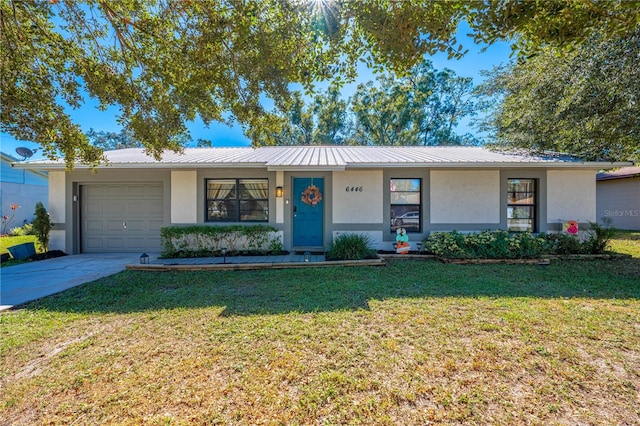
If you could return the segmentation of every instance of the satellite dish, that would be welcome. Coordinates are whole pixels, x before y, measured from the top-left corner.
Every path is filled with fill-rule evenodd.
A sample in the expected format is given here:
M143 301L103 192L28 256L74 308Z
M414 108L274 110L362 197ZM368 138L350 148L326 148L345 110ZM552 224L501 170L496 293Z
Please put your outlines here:
M24 147L19 147L15 149L15 150L17 154L23 157L23 161L33 156L35 152L37 152L38 149L31 150L31 149Z

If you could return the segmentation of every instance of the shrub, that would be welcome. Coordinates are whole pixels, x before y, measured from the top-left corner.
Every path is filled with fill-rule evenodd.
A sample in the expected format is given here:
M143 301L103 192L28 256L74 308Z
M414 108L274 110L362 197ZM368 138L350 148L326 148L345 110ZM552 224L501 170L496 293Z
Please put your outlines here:
M244 226L240 225L220 226L195 225L182 227L174 226L161 228L161 242L162 250L161 257L169 258L176 257L203 257L220 255L223 247L227 248L229 254L236 254L242 251L261 254L277 254L282 251L283 245L280 236L275 228L263 225Z
M329 250L326 255L326 260L359 260L376 257L376 252L370 247L371 243L368 236L360 234L343 234L336 237L330 245Z
M436 232L429 235L423 242L425 249L438 256L448 258L473 258L494 259L517 258L535 258L541 256L545 251L545 239L530 233L512 233L502 230L495 231L485 231L478 233L462 234L458 232Z
M580 240L576 236L562 233L557 234L545 234L541 237L545 240L545 253L552 254L566 255L569 254L585 254L585 248Z
M593 254L601 254L605 252L606 248L613 237L615 236L617 229L611 226L612 220L609 218L604 218L605 225L603 226L593 222L589 222L590 225L589 236L584 244L588 253Z
M467 254L463 247L464 247L464 236L456 231L451 232L435 232L430 234L423 242L423 246L427 252L431 252L437 256L451 258L463 258L467 256Z
M9 234L12 236L18 236L35 235L34 229L32 224L25 224L21 227L17 227L11 229Z
M54 225L50 218L49 214L44 206L42 202L38 202L35 207L35 218L32 224L35 236L45 252L49 252L49 240L50 232Z

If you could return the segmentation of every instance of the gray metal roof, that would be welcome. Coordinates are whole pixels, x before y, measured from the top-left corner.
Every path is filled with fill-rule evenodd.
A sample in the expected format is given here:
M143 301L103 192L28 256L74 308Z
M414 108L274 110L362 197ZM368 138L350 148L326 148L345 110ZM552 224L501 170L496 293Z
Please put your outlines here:
M118 168L219 168L265 167L269 170L341 170L359 168L445 167L568 167L599 168L628 166L632 163L584 162L570 156L547 155L539 156L535 155L499 152L480 147L423 147L409 146L403 147L369 146L273 146L265 147L186 148L180 154L169 150L163 154L161 162L145 153L144 149L133 148L104 152L109 164L99 167ZM60 159L55 161L49 160L32 161L16 164L16 167L40 169L51 169L64 168L64 161ZM77 168L88 167L78 163Z
M624 167L614 171L603 172L596 175L596 179L599 181L606 180L622 179L640 177L640 167Z

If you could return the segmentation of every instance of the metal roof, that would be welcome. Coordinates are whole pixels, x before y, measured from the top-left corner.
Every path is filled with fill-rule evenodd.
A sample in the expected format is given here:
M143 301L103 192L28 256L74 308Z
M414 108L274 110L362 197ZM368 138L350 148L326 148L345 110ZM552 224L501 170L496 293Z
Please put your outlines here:
M109 163L98 168L219 168L266 167L269 171L282 170L341 170L357 168L447 167L559 167L606 168L628 166L632 163L584 162L571 156L553 155L533 155L522 153L510 153L493 151L483 147L450 147L446 146L430 147L406 146L399 147L379 146L271 146L263 147L186 148L181 152L166 151L160 161L146 154L145 149L133 148L104 152ZM23 162L13 166L37 169L59 169L65 166L63 159L57 160L38 160ZM75 168L86 168L86 165L77 164Z
M623 167L623 168L613 171L598 173L595 178L599 181L606 180L620 179L629 178L640 177L640 167Z

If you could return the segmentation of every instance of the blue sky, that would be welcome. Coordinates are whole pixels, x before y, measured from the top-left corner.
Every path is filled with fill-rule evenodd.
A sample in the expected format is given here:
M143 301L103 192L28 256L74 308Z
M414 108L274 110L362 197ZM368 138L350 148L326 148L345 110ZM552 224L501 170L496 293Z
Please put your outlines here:
M503 42L487 46L486 51L481 51L484 45L476 45L471 38L466 36L468 28L463 21L458 32L458 42L464 45L469 51L461 60L448 59L446 54L440 53L430 57L436 69L440 70L446 68L452 69L459 76L473 78L476 85L482 83L481 70L489 70L498 65L508 63L511 52L510 44ZM81 108L70 111L72 117L85 132L92 128L98 131L107 131L120 132L121 126L117 123L118 107L113 107L105 111L101 111L97 108L98 102L87 97L84 104ZM223 124L212 124L208 129L200 122L195 122L188 125L195 146L195 141L200 138L214 141L214 146L249 146L249 141L242 133L240 126L229 127ZM3 152L16 156L15 147L23 146L33 149L38 148L37 144L24 141L16 141L12 136L2 133L0 137L0 145ZM366 68L362 68L358 78L355 82L344 86L342 91L344 99L351 96L358 84L375 79L376 75ZM477 133L466 121L458 126L458 133ZM39 158L39 151L33 158Z

